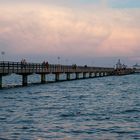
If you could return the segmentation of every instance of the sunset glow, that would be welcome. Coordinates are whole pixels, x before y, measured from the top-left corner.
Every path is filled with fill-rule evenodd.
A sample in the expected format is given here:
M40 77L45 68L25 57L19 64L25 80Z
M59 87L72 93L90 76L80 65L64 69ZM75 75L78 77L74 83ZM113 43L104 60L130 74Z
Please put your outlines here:
M117 2L118 7L114 7L113 0L109 0L97 2L93 0L92 2L88 1L83 2L79 0L74 5L74 1L64 2L63 0L59 0L59 3L54 1L46 1L41 0L37 2L30 1L18 2L16 0L12 3L6 2L0 2L0 50L8 53L10 59L14 55L31 56L42 55L57 56L59 55L63 57L79 57L83 56L83 58L89 57L94 59L94 57L126 57L134 61L134 58L140 58L140 16L140 9L137 4L137 6L130 7L130 0L125 2L125 7L122 6L121 3Z

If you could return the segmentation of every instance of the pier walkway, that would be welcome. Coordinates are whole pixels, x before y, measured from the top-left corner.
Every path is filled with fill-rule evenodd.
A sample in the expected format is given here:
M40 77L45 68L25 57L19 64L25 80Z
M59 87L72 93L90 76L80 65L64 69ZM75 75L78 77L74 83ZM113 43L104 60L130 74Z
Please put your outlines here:
M55 76L55 81L60 81L60 74L66 74L66 80L71 80L71 74L75 74L75 80L80 79L81 79L80 74L84 75L82 77L83 79L87 78L99 77L115 75L121 75L133 73L133 70L131 69L123 70L117 70L117 72L114 68L96 67L80 66L72 65L68 65L52 64L28 63L24 64L20 62L14 62L4 61L0 61L0 88L2 88L2 77L8 75L13 74L17 74L22 76L22 86L27 86L28 84L28 76L34 74L39 74L41 83L46 83L46 75L49 74L54 74ZM88 74L88 77L87 76Z

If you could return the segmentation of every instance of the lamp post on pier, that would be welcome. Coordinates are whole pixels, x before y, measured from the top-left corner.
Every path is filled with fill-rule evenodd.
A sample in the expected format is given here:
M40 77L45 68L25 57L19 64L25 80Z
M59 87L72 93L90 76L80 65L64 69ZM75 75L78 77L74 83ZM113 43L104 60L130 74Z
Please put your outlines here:
M4 51L1 52L2 60L3 61L4 61L4 57L5 53Z
M58 58L58 64L60 64L60 57L58 55L57 60Z

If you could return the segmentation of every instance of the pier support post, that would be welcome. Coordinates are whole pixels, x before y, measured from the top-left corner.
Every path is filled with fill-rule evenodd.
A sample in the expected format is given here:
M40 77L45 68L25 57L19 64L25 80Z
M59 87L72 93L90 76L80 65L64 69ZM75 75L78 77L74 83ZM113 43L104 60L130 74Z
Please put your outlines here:
M86 72L84 72L83 75L83 79L86 79Z
M109 74L110 73L106 72L106 76L109 76Z
M22 86L27 86L28 82L27 84L28 78L28 76L26 75L22 75Z
M42 84L46 83L46 75L45 74L41 74L41 82Z
M67 79L65 80L71 80L70 75L70 73L68 73L66 74L67 78L66 76Z
M97 77L97 73L95 71L94 76L95 77Z
M89 78L90 78L94 77L91 75L94 74L90 72L89 74Z
M59 81L59 77L60 75L61 74L57 73L55 75L55 81Z
M2 75L0 75L0 90L2 87Z
M108 76L117 75L117 73L110 72L109 71Z
M76 73L76 79L80 79L79 73Z

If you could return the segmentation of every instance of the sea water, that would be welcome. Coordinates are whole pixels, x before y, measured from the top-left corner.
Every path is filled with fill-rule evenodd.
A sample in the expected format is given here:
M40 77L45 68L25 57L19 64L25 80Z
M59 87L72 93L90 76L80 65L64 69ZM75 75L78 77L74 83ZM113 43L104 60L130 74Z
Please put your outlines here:
M23 87L5 88L0 91L0 140L131 140L140 139L140 77L139 73L134 75L105 77L81 80L69 81L64 82L52 83L40 85L30 85L27 87ZM21 81L20 77L15 77L14 81L12 81L13 77L10 79L4 79L6 84L6 82L14 85Z

